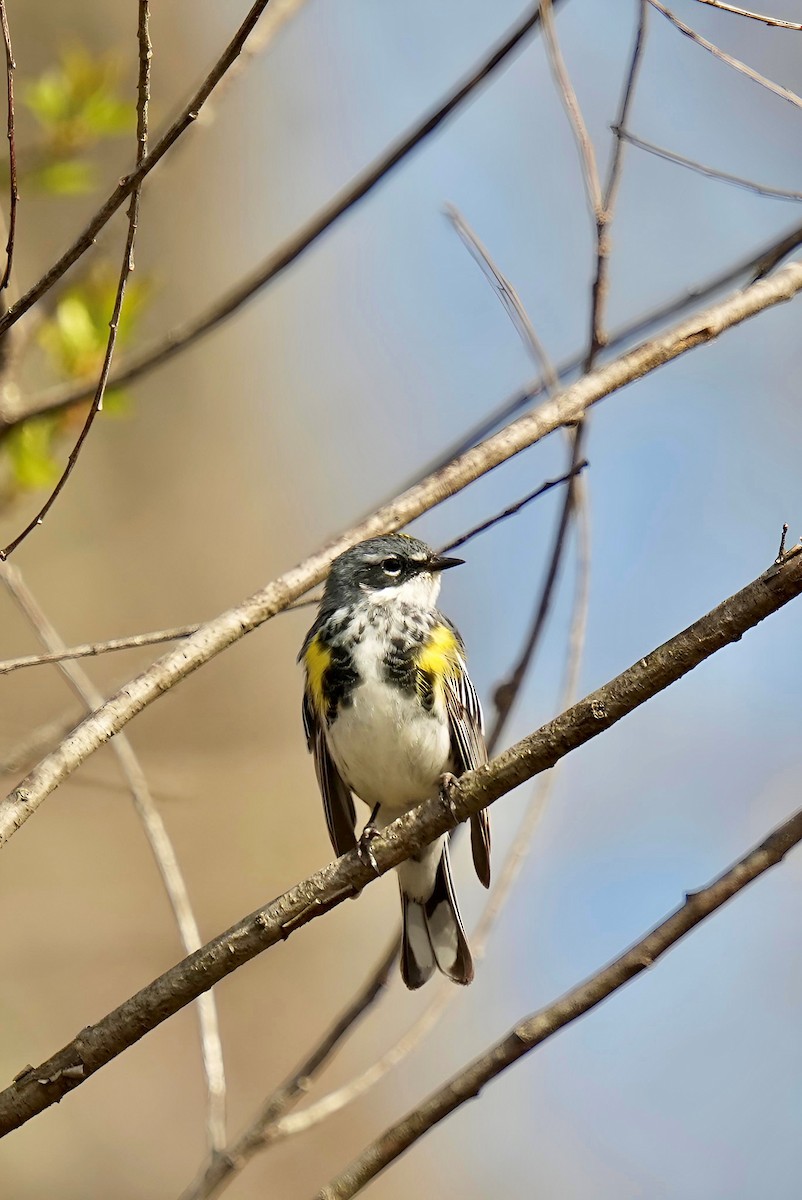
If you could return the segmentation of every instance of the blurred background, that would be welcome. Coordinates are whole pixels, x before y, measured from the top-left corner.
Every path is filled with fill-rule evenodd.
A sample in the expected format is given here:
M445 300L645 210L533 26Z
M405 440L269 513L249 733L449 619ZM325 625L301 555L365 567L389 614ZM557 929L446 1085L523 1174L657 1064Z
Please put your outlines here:
M73 477L50 517L14 558L68 644L202 620L239 601L398 489L533 375L531 363L501 307L442 213L456 204L517 288L555 361L585 349L594 249L575 147L538 37L366 201L235 319L125 391L97 423ZM802 1086L802 953L798 921L802 858L796 854L706 923L653 970L489 1086L371 1186L385 1200L411 1195L710 1200L797 1196ZM792 605L565 762L522 875L469 990L459 993L431 1037L374 1091L321 1126L254 1159L229 1188L235 1200L310 1195L382 1129L514 1023L601 966L799 806L799 607ZM519 2L307 0L263 53L253 57L146 183L131 316L120 358L198 312L249 271L460 78L521 13ZM783 520L802 534L799 302L778 307L596 406L587 439L592 535L591 607L581 690L595 688L760 573L774 557ZM331 853L301 726L297 651L311 614L283 614L196 673L128 727L182 863L205 939L326 863ZM38 1062L182 956L172 918L112 753L104 748L46 802L1 857L0 1079ZM133 158L136 4L8 4L17 66L22 177L15 280L23 291L73 238ZM16 1200L175 1197L203 1161L205 1097L194 1010L188 1008L0 1146L2 1193ZM397 921L396 881L388 879L235 974L217 988L233 1136L310 1046L373 967ZM614 328L720 271L799 221L799 205L734 189L629 147L615 220L608 324ZM678 152L777 187L800 190L801 113L704 53L653 11L630 130ZM519 651L538 591L561 497L554 493L467 547L467 566L447 579L442 604L462 629L484 703ZM125 234L122 213L28 323L19 384L27 395L81 374L79 329L113 287ZM567 0L556 12L557 32L603 167L633 40L638 5ZM194 89L246 13L245 3L179 0L154 7L151 130L157 134ZM565 442L552 436L415 524L414 533L441 544L565 469ZM54 667L36 667L0 681L0 750L10 791L22 748L49 722L74 722L81 711ZM802 91L798 35L676 0L677 15L784 86ZM5 454L0 539L7 542L37 509L51 456L63 462L78 425L36 430ZM506 735L510 742L554 714L563 669L574 569L570 554L546 637ZM53 145L52 90L82 59L105 70L101 88L123 100L83 144ZM341 1052L319 1091L366 1066L414 1021L431 996L407 993L394 974L390 994ZM107 694L157 655L148 649L91 660L87 669ZM32 630L0 594L0 658L37 650ZM505 848L530 789L495 805L496 847ZM458 888L469 928L485 902L460 849ZM800 19L792 0L772 0L774 15Z

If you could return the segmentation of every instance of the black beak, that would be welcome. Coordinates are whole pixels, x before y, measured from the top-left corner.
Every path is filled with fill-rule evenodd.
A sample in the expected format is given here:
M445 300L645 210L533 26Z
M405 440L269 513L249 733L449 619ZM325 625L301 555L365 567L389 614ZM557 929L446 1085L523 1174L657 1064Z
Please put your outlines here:
M465 560L453 557L443 557L433 556L428 563L428 569L433 572L439 572L459 565L463 565Z

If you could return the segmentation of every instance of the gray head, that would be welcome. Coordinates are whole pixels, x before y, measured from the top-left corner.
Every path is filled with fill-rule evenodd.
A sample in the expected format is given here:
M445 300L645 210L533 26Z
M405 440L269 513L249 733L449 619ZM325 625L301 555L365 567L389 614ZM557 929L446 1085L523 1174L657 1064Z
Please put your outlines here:
M462 563L462 559L442 557L424 542L405 534L396 533L366 540L349 549L334 560L326 583L322 609L329 610L358 602L386 603L397 599L428 608L434 603L440 587L440 572Z

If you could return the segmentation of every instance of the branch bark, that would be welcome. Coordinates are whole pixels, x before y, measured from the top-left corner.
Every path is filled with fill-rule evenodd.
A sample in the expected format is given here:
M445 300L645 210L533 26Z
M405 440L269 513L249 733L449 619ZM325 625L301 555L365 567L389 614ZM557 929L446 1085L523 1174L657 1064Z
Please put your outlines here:
M398 529L555 430L578 421L594 403L698 346L711 342L724 331L802 291L802 263L790 263L770 277L748 287L593 372L416 485L238 605L217 616L131 681L75 728L53 752L45 756L0 804L0 848L24 824L46 797L84 761L146 707L216 655L279 612L323 579L334 556L365 538Z
M797 546L765 573L688 628L479 770L462 777L449 793L448 802L433 800L394 821L372 843L379 875L383 873L530 778L550 768L575 749L600 734L728 644L738 641L749 629L802 593L802 547ZM0 1095L0 1136L11 1131L57 1101L133 1044L243 964L360 891L377 877L355 850L338 859L249 916L153 981L37 1068L26 1067Z

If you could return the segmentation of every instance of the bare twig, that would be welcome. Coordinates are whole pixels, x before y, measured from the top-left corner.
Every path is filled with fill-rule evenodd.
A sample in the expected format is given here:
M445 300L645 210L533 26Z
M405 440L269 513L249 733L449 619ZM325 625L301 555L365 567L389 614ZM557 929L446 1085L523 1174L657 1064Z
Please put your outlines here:
M275 253L253 274L200 317L176 330L172 341L163 343L160 354L150 356L149 366L157 365L192 344L206 332L229 317L317 241L319 237L377 186L383 179L452 115L524 42L540 23L540 10L530 9L503 41L483 58L464 81L457 86L407 134L394 144ZM258 0L227 49L193 98L141 165L121 182L73 245L17 303L0 320L0 336L43 295L91 245L102 227L196 117L201 106L240 51L268 0Z
M7 135L9 146L9 186L10 192L8 234L6 248L6 264L0 285L0 292L8 287L11 276L15 243L17 207L19 195L18 190L15 129L15 110L13 77L16 66L13 55L10 33L7 16L5 0L0 0L0 20L5 48L7 87Z
M570 471L560 477L548 481L535 490L529 493L514 504L476 526L467 532L438 550L438 554L446 554L464 545L499 523L517 514L530 503L557 486L568 482L577 475L581 474L589 464L587 460L582 459L577 465L574 471ZM0 663L0 675L4 665Z
M583 179L589 206L593 216L598 219L602 211L603 203L600 180L595 153L586 125L559 46L553 21L552 0L540 0L543 19L543 32L550 65L576 142L583 169Z
M600 688L478 770L464 775L450 791L448 805L435 798L399 818L374 838L375 865L365 863L354 849L248 917L152 982L37 1068L26 1068L0 1096L0 1135L9 1132L63 1097L115 1057L246 962L373 883L382 874L536 774L548 770L568 754L606 730L802 593L802 557L800 553L768 571L690 626Z
M760 85L778 97L798 107L802 107L802 98L789 89L785 88L762 75L740 60L732 56L688 26L658 0L647 0L651 5L671 22L677 30L723 62Z
M545 389L548 395L557 388L559 383L556 371L515 288L497 266L475 232L455 206L448 204L445 208L445 212L463 243L479 266L495 291L521 339L545 381Z
M185 953L190 954L201 947L202 941L185 882L173 845L152 795L142 768L129 740L123 735L113 740L111 745L151 850L173 913ZM226 1086L218 1018L213 992L208 992L196 999L203 1066L207 1085L207 1128L210 1148L213 1152L221 1150L226 1141ZM20 571L9 563L0 566L0 577L10 595L31 625L43 646L53 654L65 649L63 641L26 584ZM61 662L57 667L81 703L90 712L103 703L103 696L80 666L71 662Z
M608 342L605 318L605 312L609 286L610 231L623 169L623 145L620 137L616 136L603 196L603 201L596 220L596 267L592 289L588 348L584 366L585 371L591 370L599 352ZM626 124L631 107L646 39L648 9L645 0L641 0L639 8L639 19L628 72L623 92L615 129Z
M364 1186L437 1124L469 1099L474 1099L487 1083L570 1023L578 1019L653 964L690 931L766 871L779 864L802 839L802 811L798 811L708 886L686 894L685 902L626 952L544 1009L523 1019L506 1035L372 1143L357 1159L317 1194L317 1200L345 1200L358 1194Z
M722 0L697 0L697 2L713 7L726 12L754 20L768 26L798 31L802 30L802 23L790 21L755 12L726 3Z
M241 1136L221 1153L212 1156L196 1178L181 1195L180 1200L209 1200L221 1192L254 1154L273 1142L272 1131L279 1119L295 1101L305 1095L315 1078L328 1063L349 1033L383 995L400 949L400 939L396 938L390 945L377 966L336 1021L284 1083L272 1092Z
M798 202L802 201L802 193L759 183L750 179L727 172L696 160L691 159L668 149L634 135L622 127L617 127L616 131L621 139L638 148L664 160L687 168L708 178L719 180L764 197Z
M360 540L400 528L558 428L575 423L595 402L698 346L714 341L722 332L796 295L802 288L802 264L790 263L769 277L743 289L586 376L381 508L246 600L202 625L200 629L131 681L71 733L52 754L47 755L0 804L0 845L4 844L69 774L143 709L206 662L299 598L324 578L333 557Z
M196 632L200 626L196 623L148 633L143 633L123 638L112 639L68 647L59 652L34 655L27 655L0 661L0 676L22 668L57 663L65 660L96 656L101 654L178 640L186 637Z
M42 524L70 477L97 415L101 411L117 338L118 327L128 280L134 269L134 248L137 234L141 191L141 181L132 192L128 212L128 227L115 300L109 326L109 332L104 359L93 400L79 435L62 473L47 499L32 519L18 535L0 551L0 561L5 561L32 532ZM139 69L137 91L136 163L139 167L146 157L148 129L148 110L150 94L150 68L152 52L149 31L149 0L138 0L138 27Z

